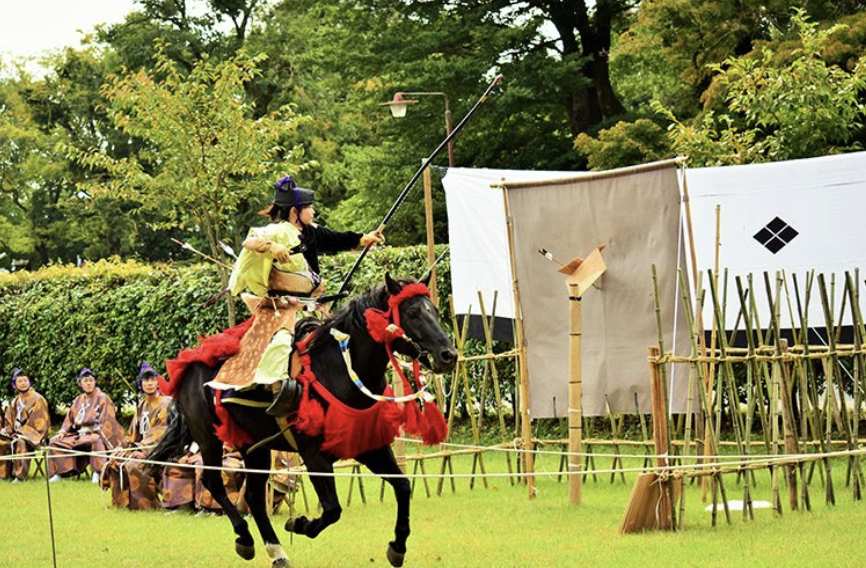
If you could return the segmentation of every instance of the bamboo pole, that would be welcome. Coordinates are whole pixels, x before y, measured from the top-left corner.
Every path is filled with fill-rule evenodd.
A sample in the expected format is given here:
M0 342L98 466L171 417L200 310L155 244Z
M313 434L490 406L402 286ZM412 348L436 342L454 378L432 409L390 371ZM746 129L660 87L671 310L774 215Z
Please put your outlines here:
M849 292L851 296L853 337L855 348L858 352L862 348L864 337L864 323L859 301L859 280L858 276L852 279L850 273L845 273ZM855 382L855 409L853 413L853 431L855 439L859 434L859 419L862 406L862 398L863 389L866 385L866 373L864 373L864 356L861 354L854 358ZM861 462L859 456L855 456L855 469L857 473L853 493L855 500L862 500L862 485Z
M682 199L685 212L687 233L691 263L693 284L697 304L694 317L695 325L699 333L698 341L699 347L698 353L703 357L706 353L707 348L704 333L703 318L699 291L700 287L700 270L698 269L696 247L695 243L687 179L685 168L682 169ZM707 453L705 433L706 423L705 409L701 403L696 408L695 430L696 454L703 457ZM709 364L704 362L705 367L701 375L703 379L711 375Z
M526 368L526 356L519 288L514 253L514 240L513 223L508 198L507 189L503 188L504 209L506 218L510 264L512 275L512 287L514 299L516 333L515 342L518 349L518 361L520 372L520 400L522 427L523 451L523 468L527 490L528 498L533 500L536 496L533 459L532 454L531 412L528 381L528 374Z
M494 297L492 309L489 321L481 292L479 290L478 295L483 327L485 338L486 352L488 356L487 363L489 365L493 387L501 436L504 443L508 439L508 435L502 405L502 399L497 368L495 355L492 347L493 327L495 324L495 314L498 296L498 291L494 291ZM510 453L506 453L507 466L509 473L513 473L513 470ZM510 477L511 484L514 485L514 479Z
M744 442L739 413L739 401L734 383L734 372L731 362L727 360L727 351L728 345L725 329L723 312L719 302L719 296L717 288L717 283L714 279L710 279L710 287L714 313L715 325L720 331L718 339L719 343L719 352L723 362L721 366L720 380L725 383L728 400L730 415L732 421L738 452L742 455L748 454L748 449ZM743 490L744 516L751 510L752 506L748 476L744 476ZM722 388L719 388L719 397L721 397Z
M688 300L684 278L682 271L680 271L681 286L684 297L684 312L690 332L693 353L699 352L699 333L690 304ZM707 392L704 386L702 371L702 365L696 363L694 367L696 375L695 383L697 386L699 402L704 410L705 416L712 420L712 413L710 409ZM720 474L713 476L714 483L713 490L714 501L712 511L712 515L713 527L716 523L716 516L717 510L715 498L717 486L723 490L723 481ZM726 499L723 502L727 519L730 524L730 514ZM715 448L718 441L711 436L713 451L715 454ZM707 430L714 435L714 428L711 427ZM696 307L700 310L700 301ZM698 289L698 296L702 295Z
M574 284L569 284L569 373L568 406L569 456L568 464L569 470L568 482L569 486L569 503L573 505L580 505L582 489L581 454L583 450L582 443L582 375L581 360L582 338L582 306L578 286Z

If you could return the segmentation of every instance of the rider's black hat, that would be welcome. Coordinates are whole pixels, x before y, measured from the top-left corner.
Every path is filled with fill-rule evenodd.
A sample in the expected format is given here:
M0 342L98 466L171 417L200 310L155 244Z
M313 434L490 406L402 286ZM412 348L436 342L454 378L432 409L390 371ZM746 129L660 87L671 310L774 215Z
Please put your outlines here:
M291 176L286 176L278 180L274 185L275 190L274 197L274 204L281 207L295 207L299 209L313 204L314 200L314 191L299 187L294 181Z

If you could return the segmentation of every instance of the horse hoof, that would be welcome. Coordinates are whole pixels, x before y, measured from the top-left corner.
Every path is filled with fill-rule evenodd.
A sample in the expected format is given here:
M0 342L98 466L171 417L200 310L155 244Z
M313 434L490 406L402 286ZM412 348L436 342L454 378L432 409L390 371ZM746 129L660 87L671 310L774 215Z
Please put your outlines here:
M236 552L243 560L252 560L255 556L255 549L254 545L246 545L236 540L235 547Z
M403 566L405 555L405 553L401 553L394 550L392 546L389 544L386 554L388 560L391 565L396 568Z
M272 568L290 568L292 563L286 558L280 558L275 560L274 560L272 564Z
M304 530L307 525L308 519L304 516L300 516L298 517L290 518L285 522L284 528L287 532L299 534L303 534Z

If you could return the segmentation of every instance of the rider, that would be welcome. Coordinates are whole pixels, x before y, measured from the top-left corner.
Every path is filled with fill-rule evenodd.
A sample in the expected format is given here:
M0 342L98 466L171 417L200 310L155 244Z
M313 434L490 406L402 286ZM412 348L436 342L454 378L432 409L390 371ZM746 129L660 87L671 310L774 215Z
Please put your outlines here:
M334 253L384 243L384 236L378 230L364 234L348 231L334 231L315 224L314 192L298 186L289 175L276 181L273 204L262 212L272 221L267 226L251 229L243 244L243 249L234 268L229 284L232 295L238 295L246 288L259 297L311 296L321 295L325 287L319 275L318 253ZM254 382L272 385L276 399L266 412L276 416L287 414L295 408L300 399L300 389L296 382L288 376L287 363L291 350L293 329L281 325L273 334L257 366Z

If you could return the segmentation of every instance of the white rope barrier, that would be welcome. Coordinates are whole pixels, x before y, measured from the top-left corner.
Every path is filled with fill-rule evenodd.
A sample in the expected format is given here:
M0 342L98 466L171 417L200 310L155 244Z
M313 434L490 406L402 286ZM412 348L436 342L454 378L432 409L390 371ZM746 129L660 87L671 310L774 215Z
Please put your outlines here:
M828 459L858 456L866 454L866 449L846 450L830 452L770 455L688 456L688 459L700 460L695 463L663 466L602 469L587 469L580 465L569 465L569 471L536 471L530 474L523 472L514 473L502 472L478 473L433 473L379 474L371 472L312 472L303 467L283 469L250 469L242 467L212 466L201 464L185 464L136 458L116 455L120 450L92 451L88 452L56 447L51 450L77 457L81 456L113 458L118 462L131 462L154 466L201 469L244 473L305 475L310 477L357 478L378 478L404 477L412 479L500 478L505 477L547 477L563 475L593 475L617 473L657 473L666 472L674 474L692 471L711 471L723 468L762 468L774 466L794 465L798 463ZM672 456L655 456L647 454L568 454L564 452L554 455L584 455L641 459L664 457L671 459L683 459ZM352 462L337 462L336 467L351 467ZM483 447L454 444L448 444L457 447L474 449ZM2 459L18 459L4 455ZM518 449L508 451L526 451ZM46 459L54 459L47 455ZM482 448L486 451L491 448Z

